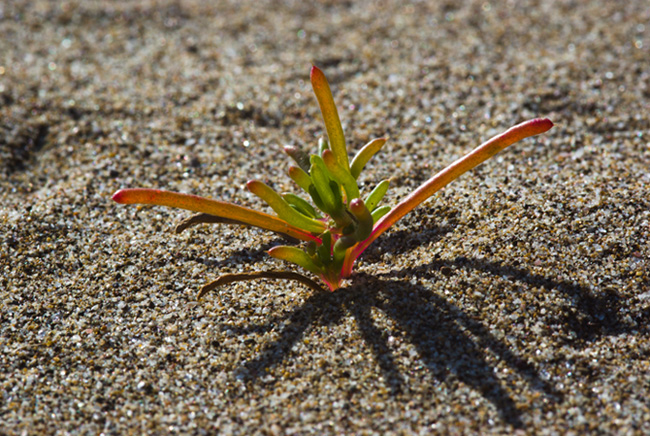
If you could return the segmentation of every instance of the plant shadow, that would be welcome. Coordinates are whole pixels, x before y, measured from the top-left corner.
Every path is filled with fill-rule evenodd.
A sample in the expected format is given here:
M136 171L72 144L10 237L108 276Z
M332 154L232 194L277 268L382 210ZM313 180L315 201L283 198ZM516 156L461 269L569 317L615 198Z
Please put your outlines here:
M560 312L552 322L561 326L566 333L570 332L577 342L589 342L603 336L609 336L632 332L646 325L648 321L647 312L641 311L635 315L636 321L622 315L625 311L625 300L616 290L608 288L596 293L583 286L561 279L554 279L538 274L532 274L524 269L499 262L482 259L469 259L465 257L459 257L453 260L434 260L426 264L401 270L400 275L416 276L420 278L437 280L439 276L436 272L444 268L451 271L461 269L478 271L536 287L559 291L571 305L561 308Z
M614 335L634 331L647 323L650 310L638 310L637 320L631 322L622 315L624 303L621 296L614 290L595 292L571 282L531 273L524 268L488 260L459 257L453 260L434 259L429 263L383 274L377 277L357 272L354 285L338 292L316 292L290 312L269 317L263 324L252 324L231 330L239 334L264 333L273 330L279 331L279 337L266 345L257 356L242 363L238 372L244 381L254 382L286 359L293 348L312 327L336 324L347 314L353 317L365 342L371 350L392 395L398 399L410 389L389 344L387 333L378 327L372 316L373 310L379 310L392 320L417 351L421 361L434 378L443 381L451 375L476 391L494 405L503 420L515 428L523 427L522 412L496 373L493 362L495 358L504 364L526 382L530 388L541 393L550 403L562 401L562 394L541 377L535 365L516 353L492 334L486 326L454 304L425 286L405 281L403 277L414 277L434 281L440 278L440 271L470 270L560 292L569 304L558 310L554 320L565 333L571 332L577 343L594 340L604 335ZM411 232L394 232L384 239L383 246L401 246L406 237L409 247L441 238L451 228L433 228L423 238ZM370 250L364 258L369 264L377 261L382 252Z
M342 292L329 293L325 292L312 294L304 303L285 316L272 318L262 325L250 325L235 331L240 334L272 330L273 326L282 325L279 337L268 345L254 358L243 363L238 372L244 380L252 382L265 374L267 369L277 366L290 354L291 350L311 327L336 323L347 313L353 316L364 340L370 348L392 395L396 397L408 390L385 333L376 326L371 313L374 308L381 310L394 321L410 343L415 346L424 365L435 378L442 381L452 374L456 379L478 391L495 406L504 421L517 428L523 427L521 412L495 373L495 367L486 360L486 354L490 353L509 367L528 383L530 387L548 397L549 401L559 401L562 397L552 386L538 375L534 365L514 353L490 333L488 329L465 313L458 307L424 287L399 280L378 278L359 273L356 277L358 283Z

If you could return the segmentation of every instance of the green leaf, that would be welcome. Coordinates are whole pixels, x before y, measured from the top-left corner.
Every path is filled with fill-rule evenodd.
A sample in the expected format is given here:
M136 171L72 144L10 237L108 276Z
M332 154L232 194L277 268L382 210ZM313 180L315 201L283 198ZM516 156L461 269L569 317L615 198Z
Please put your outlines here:
M368 196L365 202L366 207L371 211L374 210L385 195L388 189L390 184L389 180L384 180L378 184Z
M359 197L359 190L355 178L353 178L348 169L341 167L335 157L331 150L325 150L322 154L323 161L330 173L343 187L346 193L348 203L352 200Z
M372 214L371 214L373 218L373 222L375 223L381 218L385 215L391 210L391 206L382 206L373 210Z
M349 163L344 134L328 82L322 71L314 65L311 70L310 78L313 89L318 101L321 112L326 128L331 149L340 165L345 168L349 168Z
M361 199L355 199L350 203L349 208L350 211L357 220L357 225L355 229L355 236L357 241L361 241L367 238L372 232L374 221L370 212Z
M320 139L319 137L318 146L319 152L318 154L322 156L322 155L325 150L329 150L329 144L327 140L323 137L321 137Z
M333 195L335 204L335 209L333 217L335 218L339 217L345 213L341 191L341 186L334 180L330 180L329 183L330 191Z
M322 210L328 214L333 215L337 214L339 206L330 187L330 177L326 167L321 157L316 155L311 155L311 166L310 171L311 179L321 202L324 208ZM318 206L318 202L314 199L314 200Z
M351 222L349 225L345 226L342 230L342 235L350 235L354 233L356 224L355 222Z
M354 245L358 242L356 238L352 235L343 236L338 239L334 245L334 249L333 250L335 258L338 258L345 255L346 250Z
M306 192L309 193L310 186L312 185L312 181L308 173L304 170L298 167L292 166L288 169L288 174L291 179Z
M374 156L383 146L386 142L388 138L378 138L374 139L367 144L357 153L352 162L350 169L352 175L356 180L361 173L363 169L372 156Z
M291 157L299 166L299 167L305 171L309 171L310 164L309 159L309 154L302 150L300 147L291 145L286 145L283 149L285 153Z
M298 196L292 193L284 193L283 196L284 200L300 212L309 217L318 219L322 218L315 209L309 202Z
M331 215L331 211L323 202L314 185L312 184L309 188L309 193L315 205L323 212L328 215Z
M267 203L278 215L282 219L295 226L311 232L319 234L325 230L325 224L312 218L305 216L297 211L275 191L267 185L262 182L253 180L247 183L247 187L251 192L259 197Z
M339 270L342 266L346 256L346 253L350 247L354 246L357 242L356 238L351 235L345 236L339 238L334 245L333 250L334 269Z
M315 263L307 253L297 247L285 246L272 247L268 252L269 255L275 258L293 263L315 274L321 275L322 269Z
M316 240L317 238L306 231L274 216L237 205L192 195L153 189L139 189L123 189L116 192L112 197L114 201L124 204L145 204L165 206L183 209L229 219L274 232L286 234L303 241Z
M316 251L318 247L315 241L310 241L305 244L305 246L306 252L312 257L316 255Z
M317 250L317 254L322 263L326 266L330 265L332 262L331 249L332 251L331 233L328 231L321 235L322 243Z

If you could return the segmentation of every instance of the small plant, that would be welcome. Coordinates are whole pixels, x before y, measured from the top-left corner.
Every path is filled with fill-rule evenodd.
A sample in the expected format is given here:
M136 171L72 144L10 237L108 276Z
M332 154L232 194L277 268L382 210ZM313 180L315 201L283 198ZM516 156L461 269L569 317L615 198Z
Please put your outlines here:
M283 149L297 164L289 167L288 176L306 193L305 197L289 193L280 194L264 183L254 180L247 182L247 188L271 207L277 217L234 204L191 195L152 189L123 189L116 192L111 199L124 204L150 204L184 209L200 213L181 222L176 229L177 233L198 223L240 224L257 227L277 233L294 242L301 242L302 246L276 246L268 251L269 255L298 265L316 275L333 291L339 288L343 280L351 275L355 261L373 241L409 212L447 184L515 142L547 131L554 125L549 119L535 119L524 122L487 141L431 178L392 208L380 204L389 186L389 180L381 181L372 191L363 196L356 182L365 165L385 144L386 138L374 139L360 149L350 163L342 127L329 85L322 71L314 66L309 77L324 120L328 139L320 138L317 153L310 155L297 146L287 146ZM322 289L316 282L298 273L280 271L223 275L202 288L198 298L218 286L236 281L264 278L277 278L297 280L315 289Z

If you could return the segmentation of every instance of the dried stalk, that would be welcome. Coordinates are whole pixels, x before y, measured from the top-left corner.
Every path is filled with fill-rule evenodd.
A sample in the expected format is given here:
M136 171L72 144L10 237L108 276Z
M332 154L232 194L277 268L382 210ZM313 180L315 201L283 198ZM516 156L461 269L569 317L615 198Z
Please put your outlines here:
M184 219L176 226L175 231L177 234L191 227L201 224L223 224L238 225L251 226L244 222L232 219L224 218L204 213L199 213ZM285 233L279 232L274 232L292 243L299 243L299 240Z
M272 279L276 279L295 280L318 292L325 292L325 290L315 281L305 276L295 272L285 271L257 271L259 272L241 273L225 274L213 281L202 287L198 295L197 299L201 299L204 295L220 286L239 281L244 281L269 278Z

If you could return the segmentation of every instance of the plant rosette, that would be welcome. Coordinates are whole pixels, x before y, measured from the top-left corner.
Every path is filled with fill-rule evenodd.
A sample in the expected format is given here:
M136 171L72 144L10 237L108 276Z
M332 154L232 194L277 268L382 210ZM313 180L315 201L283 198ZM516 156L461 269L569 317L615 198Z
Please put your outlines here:
M310 154L296 146L284 146L285 153L292 158L295 164L289 167L288 176L303 190L303 197L292 193L279 193L260 181L254 180L247 182L247 189L265 202L275 212L275 216L238 205L198 196L153 189L121 189L112 196L113 201L124 204L150 204L183 209L199 213L182 221L176 228L177 233L199 223L236 224L261 228L279 234L298 245L284 245L271 248L267 253L272 257L296 264L317 276L332 291L338 289L344 280L351 276L355 262L368 246L399 220L447 184L509 146L523 139L546 132L554 126L549 119L535 119L523 122L490 139L466 155L454 162L432 177L393 207L380 204L389 187L389 180L383 180L365 196L361 194L357 181L366 164L386 144L387 138L374 139L360 149L350 162L345 137L327 79L321 70L313 65L310 77L325 125L327 137L319 140L316 154ZM199 298L219 286L238 281L266 278L296 280L314 289L322 289L318 283L304 275L288 271L261 271L252 273L226 274L201 288Z

